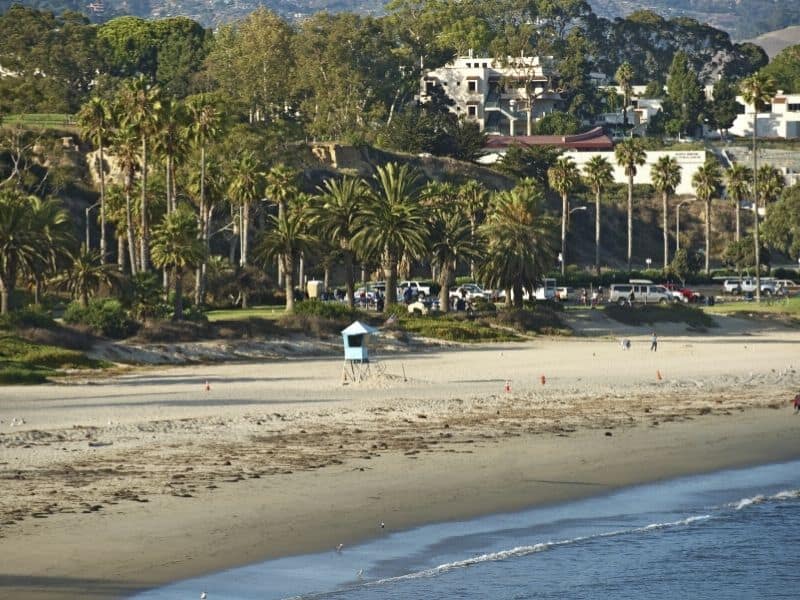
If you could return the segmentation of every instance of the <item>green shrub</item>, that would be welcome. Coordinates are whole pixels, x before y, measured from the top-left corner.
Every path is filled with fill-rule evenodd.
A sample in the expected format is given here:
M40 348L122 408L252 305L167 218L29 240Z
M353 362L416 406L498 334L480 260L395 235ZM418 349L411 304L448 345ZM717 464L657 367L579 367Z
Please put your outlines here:
M496 322L501 325L511 327L518 331L527 333L532 332L546 334L563 333L569 330L561 320L558 314L563 308L554 303L554 307L538 305L533 309L503 309L497 312Z
M497 309L494 303L482 297L479 297L472 300L472 307L475 312L480 313L496 313Z
M514 341L519 339L515 334L499 329L494 329L488 321L481 319L472 320L458 316L429 316L409 317L402 320L399 325L400 329L429 338L460 342Z
M0 329L13 329L21 327L48 329L56 328L56 324L51 315L40 308L34 307L29 307L22 309L12 311L5 315L0 315Z
M713 327L717 325L711 316L698 308L681 304L674 304L665 306L657 305L637 305L633 307L610 304L604 308L606 315L615 320L624 324L636 326L661 322L683 322L692 327Z
M83 307L73 301L64 312L64 322L72 324L84 324L88 326L94 331L107 337L118 339L128 337L136 332L139 325L133 320L129 316L118 300L110 299L96 299L91 301L87 307Z
M99 365L98 361L92 360L82 353L77 351L48 346L37 346L29 348L25 353L20 355L18 360L25 363L33 366L55 368L95 368Z
M359 310L349 308L346 304L335 302L325 302L315 299L311 299L296 303L294 309L294 314L298 316L314 316L326 319L343 320L354 320L362 316Z
M8 385L9 384L21 384L30 385L46 383L47 377L45 373L39 370L13 366L0 366L0 384Z

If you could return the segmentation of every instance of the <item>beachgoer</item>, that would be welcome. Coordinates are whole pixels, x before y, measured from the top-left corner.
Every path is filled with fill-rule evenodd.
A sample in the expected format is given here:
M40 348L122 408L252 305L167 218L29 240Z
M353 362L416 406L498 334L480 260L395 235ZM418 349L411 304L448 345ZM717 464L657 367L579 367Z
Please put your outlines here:
M628 297L628 305L632 307L635 300L635 294L632 288L631 290Z
M798 393L795 397L793 401L794 409L795 414L800 413L800 393Z
M629 339L625 339L621 340L621 346L623 350L627 350L630 349L631 343Z
M658 343L657 336L655 332L653 332L651 336L651 343L650 350L654 352L657 351L657 347Z
M413 293L411 288L410 286L405 288L403 293L403 297L405 304L411 304L413 297Z
M598 289L596 289L592 292L591 301L591 308L593 309L598 305L599 297L599 293Z
M588 305L587 304L587 291L584 287L581 292L581 304L584 306Z

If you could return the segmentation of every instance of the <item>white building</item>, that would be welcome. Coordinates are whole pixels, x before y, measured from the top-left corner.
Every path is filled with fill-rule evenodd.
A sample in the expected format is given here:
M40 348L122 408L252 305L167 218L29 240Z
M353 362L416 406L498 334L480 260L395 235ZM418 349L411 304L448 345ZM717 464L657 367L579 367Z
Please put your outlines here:
M758 111L756 133L758 137L793 139L800 138L800 94L785 94L779 91L765 111ZM741 106L743 113L738 115L729 131L732 135L741 136L752 136L753 130L753 105L745 102L742 97L737 97L737 101Z
M482 131L507 135L531 135L532 123L553 111L561 96L551 88L551 78L553 74L553 57L508 57L503 61L486 57L474 57L471 52L469 56L457 58L443 67L425 73L421 81L420 102L428 102L437 88L455 103L449 109L458 116L477 121Z
M681 180L674 192L678 195L694 195L695 191L692 182L692 178L699 168L704 165L706 158L706 151L647 151L645 164L637 168L637 172L634 178L634 184L652 184L651 169L662 156L669 156L675 159L681 168ZM627 184L628 179L622 167L618 165L613 151L589 152L576 152L570 151L563 155L572 159L583 175L584 167L593 156L598 155L605 157L613 168L614 183Z

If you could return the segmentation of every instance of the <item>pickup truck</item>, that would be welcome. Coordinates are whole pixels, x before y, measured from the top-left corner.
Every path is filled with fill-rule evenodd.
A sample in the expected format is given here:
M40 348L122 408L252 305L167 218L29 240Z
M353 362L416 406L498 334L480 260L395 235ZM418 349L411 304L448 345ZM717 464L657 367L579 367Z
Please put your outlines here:
M417 281L401 281L398 286L398 294L401 299L404 295L406 288L411 288L412 297L425 297L431 295L431 290L430 286L423 285Z

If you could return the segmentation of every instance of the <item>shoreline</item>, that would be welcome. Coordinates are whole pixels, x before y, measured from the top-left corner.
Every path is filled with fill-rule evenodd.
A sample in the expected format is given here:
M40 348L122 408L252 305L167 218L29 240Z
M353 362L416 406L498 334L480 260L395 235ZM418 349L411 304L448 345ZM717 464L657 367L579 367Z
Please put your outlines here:
M24 429L0 429L0 557L0 597L22 599L91 597L117 598L173 581L276 557L324 551L416 525L470 518L583 498L630 486L688 475L800 458L800 416L792 415L788 400L800 384L800 374L791 361L800 345L800 332L783 330L744 336L661 336L658 354L648 352L646 335L634 339L632 351L622 351L613 339L536 340L529 343L445 351L402 359L408 379L383 378L362 386L340 386L341 360L327 359L169 368L124 376L92 385L36 386L24 389L0 388L0 420L26 416ZM514 374L512 392L502 391L509 372ZM201 391L207 379L213 389Z

